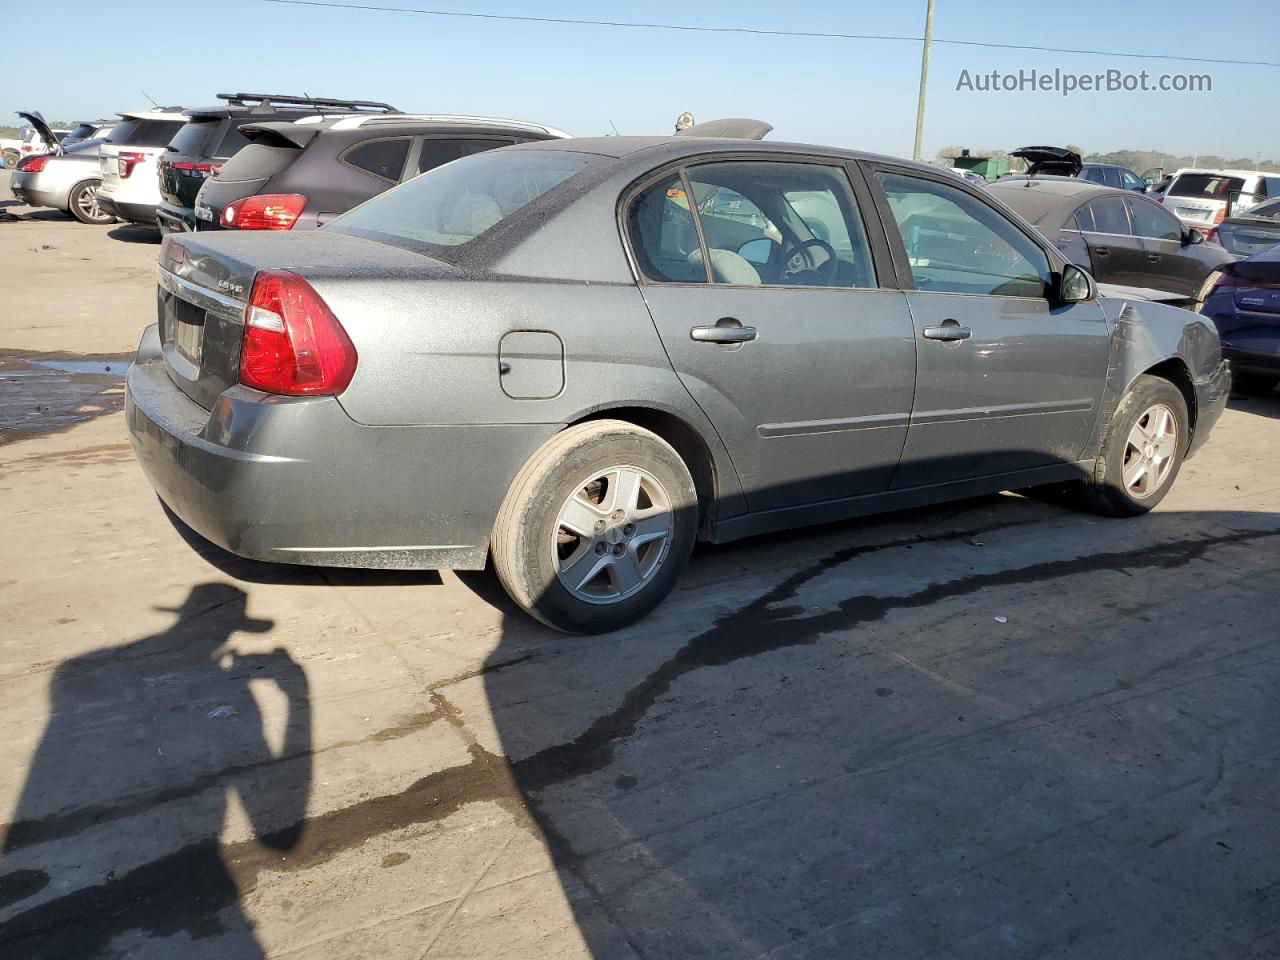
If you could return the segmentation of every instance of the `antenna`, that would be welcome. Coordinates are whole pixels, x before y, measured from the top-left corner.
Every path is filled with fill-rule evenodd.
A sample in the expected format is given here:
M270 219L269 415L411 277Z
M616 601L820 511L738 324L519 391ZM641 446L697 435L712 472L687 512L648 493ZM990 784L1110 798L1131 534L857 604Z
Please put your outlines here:
M609 122L615 136L621 136L614 122L610 118Z
M141 90L144 97L152 103L155 108L160 109L160 106L145 90Z

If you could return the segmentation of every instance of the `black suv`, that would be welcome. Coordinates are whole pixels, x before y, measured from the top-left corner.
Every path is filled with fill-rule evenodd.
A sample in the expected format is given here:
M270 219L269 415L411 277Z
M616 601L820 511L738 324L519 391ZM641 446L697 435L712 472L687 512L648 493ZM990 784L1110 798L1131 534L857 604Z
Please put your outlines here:
M186 110L187 123L181 127L158 161L159 187L162 201L155 216L162 233L181 232L195 229L194 200L204 180L249 142L238 129L242 123L282 120L289 121L311 116L338 114L364 114L385 115L399 112L391 105L373 101L342 100L284 95L238 93L217 95L226 105Z
M418 174L464 156L527 141L568 137L564 132L539 124L492 118L432 115L363 115L310 120L244 124L240 131L250 142L203 184L195 203L196 229L249 229L298 230L315 228L366 200Z

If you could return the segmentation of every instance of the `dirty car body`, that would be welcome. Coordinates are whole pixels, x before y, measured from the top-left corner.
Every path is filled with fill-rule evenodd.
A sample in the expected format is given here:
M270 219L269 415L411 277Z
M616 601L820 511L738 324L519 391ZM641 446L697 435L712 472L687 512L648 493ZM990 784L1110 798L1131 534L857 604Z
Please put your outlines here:
M928 166L825 147L680 137L545 141L463 158L397 187L316 232L285 236L230 232L166 237L159 255L158 323L147 328L128 379L128 423L137 456L164 502L197 532L234 553L265 560L370 567L479 568L485 564L496 516L515 480L554 437L602 418L656 433L687 464L697 489L699 538L718 542L771 530L1076 478L1090 469L1120 399L1139 376L1158 370L1186 397L1194 447L1203 442L1224 404L1229 377L1213 326L1197 315L1154 303L1098 298L1090 281L1074 303L1052 297L1069 269L1061 253L988 193ZM301 278L349 340L337 389L323 395L281 396L242 382L264 270ZM976 247L960 223L988 223L1031 263L989 289L1004 255L984 251L973 270L955 267Z

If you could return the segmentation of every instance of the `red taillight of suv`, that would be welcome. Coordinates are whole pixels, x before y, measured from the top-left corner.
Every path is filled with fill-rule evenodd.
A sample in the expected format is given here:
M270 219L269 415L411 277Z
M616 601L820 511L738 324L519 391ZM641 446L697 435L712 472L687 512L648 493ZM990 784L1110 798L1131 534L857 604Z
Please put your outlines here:
M44 170L50 159L52 159L52 155L46 154L22 160L17 168L18 172L27 173L38 173Z
M241 347L239 379L242 384L270 393L297 396L332 395L342 392L350 382L357 366L356 350L340 323L313 287L302 277L283 270L261 270L256 274L248 304L244 312L245 328Z
M139 152L121 151L118 155L117 159L118 163L118 173L121 179L126 179L130 177L135 167L146 160L147 155Z
M221 216L222 226L232 229L251 230L288 230L294 225L308 202L306 196L294 195L255 195L235 201L225 207Z

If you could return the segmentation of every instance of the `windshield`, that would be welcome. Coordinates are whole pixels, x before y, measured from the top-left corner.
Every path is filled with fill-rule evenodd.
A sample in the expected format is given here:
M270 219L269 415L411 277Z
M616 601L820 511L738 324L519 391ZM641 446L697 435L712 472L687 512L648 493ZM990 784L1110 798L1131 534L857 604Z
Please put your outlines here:
M333 222L329 228L387 242L403 241L435 247L456 247L471 241L512 216L518 210L587 167L594 160L591 155L566 151L531 151L500 149L466 157L438 167L371 199Z

